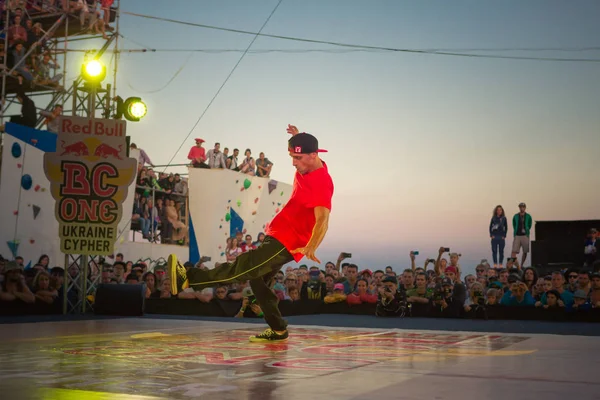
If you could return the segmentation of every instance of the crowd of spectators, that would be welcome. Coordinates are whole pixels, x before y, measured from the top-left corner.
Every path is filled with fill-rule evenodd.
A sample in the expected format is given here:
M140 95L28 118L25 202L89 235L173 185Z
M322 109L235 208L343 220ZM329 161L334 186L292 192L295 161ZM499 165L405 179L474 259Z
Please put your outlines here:
M217 169L228 169L249 175L263 177L269 177L272 169L273 163L265 156L264 152L259 152L259 158L255 160L252 156L252 152L249 148L245 150L244 157L240 159L239 154L239 149L235 148L230 156L229 153L229 148L225 147L221 152L219 142L215 143L214 147L207 152L203 146L204 140L200 138L195 138L196 145L191 148L188 154L188 158L191 162L191 166L196 168Z
M176 173L157 173L153 170L154 165L146 152L133 143L130 148L140 150L137 186L132 214L132 221L134 228L140 231L144 239L154 242L170 244L174 243L183 245L188 244L187 204L188 186L187 179ZM188 158L192 167L211 169L227 169L254 176L269 177L273 163L261 152L256 160L251 156L251 149L246 149L245 156L242 160L238 159L239 151L236 147L229 156L229 148L220 149L220 143L215 143L214 148L206 152L203 146L204 140L198 138L194 147L190 150Z
M8 49L2 49L2 57L6 57L8 70L14 69L13 74L22 84L23 79L33 84L60 89L59 82L64 75L52 73L60 67L51 55L48 47L49 41L53 37L53 32L44 30L41 22L36 22L36 18L45 14L61 13L65 12L79 17L82 33L100 34L107 38L105 31L110 17L110 8L114 0L28 0L6 0L0 5L2 13L0 20L1 29L8 40Z
M182 245L188 244L187 210L188 184L186 179L177 174L161 172L157 174L153 169L154 165L145 151L133 143L129 146L140 151L135 195L132 213L132 222L137 225L144 238L150 241L168 244L176 243Z
M20 115L11 116L11 122L30 127L35 127L37 123L37 110L34 102L25 92L30 88L40 87L47 90L64 90L60 83L64 76L57 61L53 56L50 46L50 41L54 35L54 30L41 22L44 16L66 13L79 19L81 30L78 34L98 34L107 39L106 31L109 27L111 8L115 0L0 0L0 64L7 66L3 72L18 81L16 100L22 105ZM45 117L48 130L56 133L56 116L62 114L62 106L56 106L52 111L40 111L41 116ZM2 109L5 110L5 99L2 99ZM5 49L5 38L8 45Z
M377 316L411 316L417 311L418 316L479 318L484 316L487 308L499 305L514 309L526 307L565 313L600 308L600 261L589 259L582 267L556 271L541 277L535 267L523 268L515 257L508 258L505 266L493 268L485 259L476 266L475 274L463 274L458 253L448 253L448 248L441 247L436 258L425 259L422 267L417 266L418 252L410 252L410 267L396 272L392 266L376 270L361 268L348 260L352 254L341 253L336 262L326 262L325 267L302 265L298 267L287 266L277 273L270 286L281 302L320 301L327 304L342 303L350 307L362 304L373 304ZM146 264L124 261L122 254L118 254L112 264L104 260L89 272L90 283L101 272L100 282L106 284L144 284L147 298L166 299L175 298L199 301L203 303L229 302L237 307L236 317L260 317L262 313L247 282L216 286L199 291L189 288L173 296L165 265L160 265L149 271ZM28 303L57 301L62 294L64 268L60 267L49 268L49 258L44 254L34 267L23 271L22 257L12 261L0 260L0 300L5 301L19 301ZM250 235L239 232L234 237L228 238L223 262L232 262L238 256L261 245L265 236L262 232L255 239ZM592 253L591 246L598 246L598 233L592 228L584 244L585 255ZM195 265L187 261L184 268L206 268L204 257ZM77 266L70 266L67 272L74 278L78 272ZM67 295L76 297L76 287Z

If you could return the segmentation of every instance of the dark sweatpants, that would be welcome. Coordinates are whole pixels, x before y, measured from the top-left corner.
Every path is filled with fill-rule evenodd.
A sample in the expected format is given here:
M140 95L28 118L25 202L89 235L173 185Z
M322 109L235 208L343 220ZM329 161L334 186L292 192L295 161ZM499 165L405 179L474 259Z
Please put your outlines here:
M221 284L250 281L250 285L258 303L262 310L267 323L273 330L281 331L286 329L287 324L282 317L278 307L278 298L270 288L271 281L284 264L293 261L293 257L285 247L277 240L270 236L266 236L264 242L258 248L239 255L234 262L223 264L211 270L203 270L196 268L188 269L187 276L190 287L196 290Z

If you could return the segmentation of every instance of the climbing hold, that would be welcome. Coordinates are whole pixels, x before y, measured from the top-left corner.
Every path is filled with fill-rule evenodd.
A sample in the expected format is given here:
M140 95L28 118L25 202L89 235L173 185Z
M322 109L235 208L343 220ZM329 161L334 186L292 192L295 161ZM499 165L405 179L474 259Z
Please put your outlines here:
M220 255L223 256L226 254L223 252L222 251Z
M13 256L13 258L15 258L17 257L18 249L20 242L19 240L14 240L16 241L7 241L7 244Z
M41 186L40 188L40 185L36 185L34 188L34 192L35 190L36 192L40 190Z
M258 203L259 199L258 196L254 201L255 204Z
M280 210L278 207L275 211L275 213L278 213Z
M243 229L242 233L245 234L246 234L247 230L248 229Z
M253 211L252 214L252 215L256 215L257 213L257 211Z
M228 203L232 202L230 201L232 200L228 200Z
M34 244L35 242L35 240L34 239L30 239L30 244Z
M240 207L241 207L242 202L239 200L237 202L237 206Z
M34 219L36 219L38 215L41 210L41 208L39 206L35 205L34 204L32 208L33 210L33 215Z
M284 191L281 191L280 195L283 196L284 195Z
M258 188L259 190L262 189L262 186L259 185Z
M218 246L218 249L221 249L222 247L223 246Z
M251 186L252 181L246 178L244 182L244 188L247 189Z
M225 219L228 223L231 219L231 217L230 213L228 213L225 215Z
M18 211L16 210L14 210L13 213L13 215L16 215L14 216L18 215Z
M34 145L36 145L38 141L37 139L31 139L31 143Z
M239 183L239 180L236 180L236 184Z
M243 192L245 190L243 186L241 189L240 187L240 191Z
M270 180L268 184L268 189L270 195L277 187L277 184L278 182L274 180Z
M45 188L41 188L41 192L45 192L47 190Z
M19 169L22 167L22 164L18 163L17 166Z
M27 174L26 174L22 176L21 181L21 185L23 189L28 190L31 188L32 184L32 179L31 175Z
M20 157L22 153L22 149L19 143L15 142L12 146L11 149L11 153L14 158L18 158Z

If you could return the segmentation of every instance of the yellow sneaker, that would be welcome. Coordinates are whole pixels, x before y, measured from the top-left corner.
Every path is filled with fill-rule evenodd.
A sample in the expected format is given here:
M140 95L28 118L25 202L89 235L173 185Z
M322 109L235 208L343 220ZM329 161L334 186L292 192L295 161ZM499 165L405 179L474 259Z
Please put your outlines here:
M175 254L171 254L168 258L168 277L171 283L171 294L175 296L180 292L182 292L185 288L189 287L189 283L187 279L186 269L179 263Z
M287 329L284 333L280 334L276 332L269 328L267 328L264 332L258 335L252 336L249 338L250 342L265 342L282 341L286 341L289 336Z

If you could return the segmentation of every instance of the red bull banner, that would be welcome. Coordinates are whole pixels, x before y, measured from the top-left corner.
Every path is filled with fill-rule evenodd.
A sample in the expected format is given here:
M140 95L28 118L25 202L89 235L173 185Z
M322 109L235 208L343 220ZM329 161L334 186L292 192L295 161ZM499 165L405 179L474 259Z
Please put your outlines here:
M44 154L44 165L45 173L51 184L50 190L56 202L55 213L59 226L59 236L61 240L61 251L66 254L109 255L113 253L114 245L118 235L118 225L122 216L122 205L128 193L128 188L135 178L137 170L137 159L126 157L126 122L121 120L113 120L63 116L60 120L56 152Z

